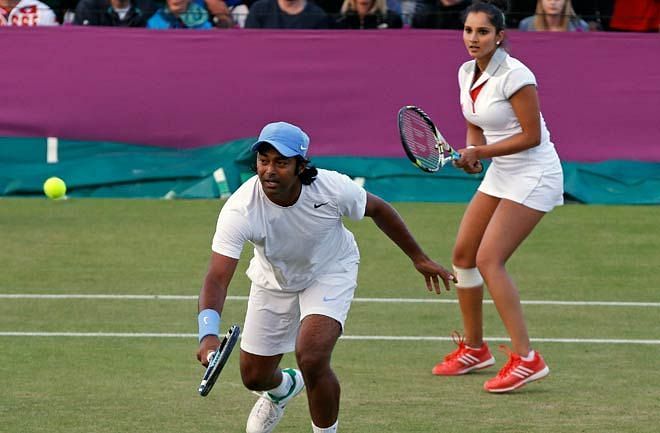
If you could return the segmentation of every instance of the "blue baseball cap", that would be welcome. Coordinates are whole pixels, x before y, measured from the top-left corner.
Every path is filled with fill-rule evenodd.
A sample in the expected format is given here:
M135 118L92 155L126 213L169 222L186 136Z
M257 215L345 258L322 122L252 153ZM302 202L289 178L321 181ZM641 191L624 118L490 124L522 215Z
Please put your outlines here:
M271 145L281 154L287 158L297 156L306 157L310 141L308 135L298 127L286 122L274 122L266 125L262 130L256 142L251 147L252 152L256 152L259 145L265 142Z

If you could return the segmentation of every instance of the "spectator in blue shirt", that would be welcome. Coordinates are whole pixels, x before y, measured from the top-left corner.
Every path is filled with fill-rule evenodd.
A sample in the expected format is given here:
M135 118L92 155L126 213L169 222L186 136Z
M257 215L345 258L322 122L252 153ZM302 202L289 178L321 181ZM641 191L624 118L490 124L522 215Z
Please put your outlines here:
M194 1L188 0L167 0L165 6L157 11L147 22L147 28L156 29L171 29L176 28L199 29L213 29L212 18L207 9Z

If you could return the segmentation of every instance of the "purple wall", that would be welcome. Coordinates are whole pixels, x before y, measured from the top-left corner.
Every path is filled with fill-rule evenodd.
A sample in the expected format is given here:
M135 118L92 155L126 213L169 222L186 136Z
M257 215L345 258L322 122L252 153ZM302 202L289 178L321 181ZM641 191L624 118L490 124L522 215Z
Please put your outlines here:
M0 62L3 90L0 94L0 136L56 136L69 139L113 141L183 148L213 144L256 135L268 121L285 120L300 124L312 137L311 155L401 156L395 117L399 106L412 103L426 109L455 147L462 147L465 129L458 102L457 67L468 58L458 31L409 30L348 32L334 31L159 31L66 27L58 28L0 28L3 50ZM652 34L612 33L580 33L544 34L509 32L511 52L535 72L539 85L541 107L562 159L587 162L614 159L660 160L660 37Z

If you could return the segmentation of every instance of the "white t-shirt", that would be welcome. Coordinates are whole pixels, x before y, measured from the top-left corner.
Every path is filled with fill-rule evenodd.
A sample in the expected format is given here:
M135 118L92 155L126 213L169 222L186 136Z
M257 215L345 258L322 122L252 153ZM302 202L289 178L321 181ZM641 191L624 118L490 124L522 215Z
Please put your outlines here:
M22 0L5 16L4 12L0 9L0 26L51 26L58 25L55 14L49 6L37 0Z
M124 19L131 8L130 4L129 6L122 8L113 8L118 15L120 20L124 20Z
M508 55L502 48L496 50L485 71L473 85L472 81L476 66L475 59L464 63L459 70L460 101L463 114L466 120L482 129L487 144L496 143L523 131L510 103L509 98L527 84L536 86L535 76L522 62ZM556 166L559 161L543 117L541 114L541 140L538 146L513 154L491 158L494 166L512 172L543 167ZM484 84L474 104L470 95L470 91Z
M220 212L212 245L214 252L233 258L239 259L245 241L254 244L254 255L246 273L253 283L268 289L291 291L302 291L322 275L346 271L346 264L353 264L359 261L359 252L353 235L342 224L343 215L355 220L363 219L366 205L366 191L346 176L337 172L319 169L317 179L310 185L303 185L300 196L293 206L283 207L271 202L264 193L257 176L253 176L232 194Z

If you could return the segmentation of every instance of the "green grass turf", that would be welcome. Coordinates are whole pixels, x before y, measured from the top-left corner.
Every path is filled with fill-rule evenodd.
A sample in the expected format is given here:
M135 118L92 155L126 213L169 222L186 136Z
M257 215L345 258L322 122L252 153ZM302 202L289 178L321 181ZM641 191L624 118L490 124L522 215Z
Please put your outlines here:
M538 343L552 370L550 377L510 395L492 396L481 391L482 384L496 369L457 378L434 378L429 370L453 344L446 341L339 341L332 362L342 383L341 432L656 432L660 423L660 345ZM0 336L0 432L164 432L241 432L255 397L241 386L235 355L230 361L216 389L205 399L195 392L203 370L194 359L196 338L32 337ZM208 261L210 244L220 201L71 200L58 202L35 199L0 199L0 294L148 294L197 295ZM660 208L569 205L550 213L508 264L524 300L634 301L659 302ZM0 331L75 332L196 333L196 300L0 299ZM659 307L524 305L532 338L660 339ZM361 246L362 258L357 297L455 299L455 291L437 295L428 293L407 259L370 221L347 222ZM432 303L354 303L347 324L346 335L445 336L461 326L457 305ZM396 203L397 207L429 254L448 266L452 242L464 205ZM293 400L277 432L311 432L305 398ZM493 306L485 305L486 336L506 337ZM246 301L228 300L222 323L242 322ZM248 287L243 259L229 294L246 296ZM496 351L499 368L505 356ZM284 365L293 365L293 358L287 355Z

